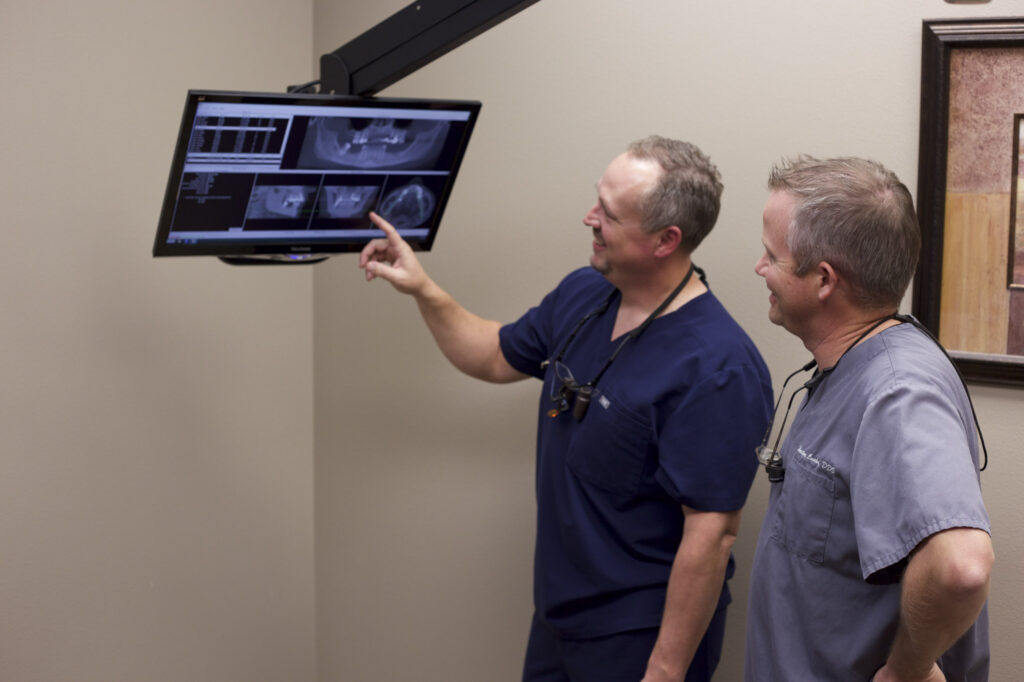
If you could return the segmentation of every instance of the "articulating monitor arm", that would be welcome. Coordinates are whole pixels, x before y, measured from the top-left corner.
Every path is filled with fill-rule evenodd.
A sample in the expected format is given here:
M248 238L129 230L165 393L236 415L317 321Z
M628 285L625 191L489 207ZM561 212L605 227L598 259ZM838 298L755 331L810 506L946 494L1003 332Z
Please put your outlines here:
M320 56L320 93L372 95L538 1L534 0L421 0L407 6L333 52Z

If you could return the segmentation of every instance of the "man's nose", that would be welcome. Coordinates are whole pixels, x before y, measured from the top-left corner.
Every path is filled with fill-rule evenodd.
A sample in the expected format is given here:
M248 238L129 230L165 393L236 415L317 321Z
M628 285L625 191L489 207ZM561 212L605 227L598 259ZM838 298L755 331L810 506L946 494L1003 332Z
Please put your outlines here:
M756 262L754 268L755 273L763 277L763 270L765 266L767 261L766 254L762 254L760 258Z

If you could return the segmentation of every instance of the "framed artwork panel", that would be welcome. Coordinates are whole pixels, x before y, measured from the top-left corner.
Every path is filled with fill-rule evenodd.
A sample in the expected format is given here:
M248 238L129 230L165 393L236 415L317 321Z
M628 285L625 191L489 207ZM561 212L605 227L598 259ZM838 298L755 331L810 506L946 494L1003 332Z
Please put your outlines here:
M914 280L913 313L938 336L967 380L1024 386L1024 181L1019 182L1022 147L1020 138L1024 117L1024 18L929 20L923 22L920 137L917 206L922 232L922 257Z

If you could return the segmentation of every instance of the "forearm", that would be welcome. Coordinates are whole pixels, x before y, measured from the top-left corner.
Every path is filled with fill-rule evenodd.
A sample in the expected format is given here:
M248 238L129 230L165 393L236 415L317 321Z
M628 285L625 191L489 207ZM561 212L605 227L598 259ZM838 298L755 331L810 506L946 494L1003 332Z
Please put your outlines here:
M422 288L413 294L423 318L442 353L457 369L475 378L498 383L510 382L526 377L508 364L500 350L499 335L501 323L482 318L466 310L434 282L428 279Z
M499 335L500 324L469 313L428 276L410 247L398 234L395 227L375 213L370 212L371 221L384 232L385 238L370 241L360 254L360 267L364 269L368 282L382 277L398 291L412 296L417 302L421 314L445 357L460 370L476 378L502 383L518 380L527 376L511 368L500 350Z
M717 608L725 578L725 574L739 521L739 512L727 514L711 514L690 512L687 517L687 525L672 568L659 635L648 663L647 673L644 679L650 682L682 681L697 649ZM718 520L716 524L702 523L712 518Z
M939 533L925 541L913 554L905 572L902 584L900 620L890 655L879 679L900 680L926 680L936 660L958 640L976 620L987 598L990 572L993 559L990 537L984 531L966 528L956 528Z

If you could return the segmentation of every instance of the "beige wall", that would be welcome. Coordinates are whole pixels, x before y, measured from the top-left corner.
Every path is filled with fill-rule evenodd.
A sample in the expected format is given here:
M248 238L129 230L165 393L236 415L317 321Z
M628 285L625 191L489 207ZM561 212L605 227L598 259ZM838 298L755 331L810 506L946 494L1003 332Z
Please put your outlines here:
M787 153L874 156L894 168L912 189L916 186L920 38L922 18L1011 14L1010 2L961 8L936 0L822 2L815 0L783 0L774 3L658 0L545 0L382 93L479 99L484 109L435 249L422 260L439 281L470 309L498 320L512 320L587 256L590 237L580 221L604 166L628 141L652 132L692 139L710 153L722 169L726 185L723 213L716 230L696 254L715 290L759 344L777 380L808 359L800 343L766 321L766 290L751 268L759 253L765 175L771 162ZM423 328L414 305L379 283L364 285L353 258L337 258L314 271L318 633L320 680L517 680L530 607L535 382L501 388L478 384L449 368ZM973 390L993 462L983 480L1000 554L992 590L994 680L1018 679L1021 666L1024 544L1016 486L1024 467L1018 459L1024 391L975 386ZM315 54L326 53L406 4L405 0L315 1ZM759 477L750 502L737 552L740 568L721 681L738 680L748 568L768 485Z
M281 0L183 0L174 4L11 0L0 5L0 167L5 251L0 322L0 681L207 681L516 680L530 606L534 384L494 388L459 376L434 349L412 304L380 285L363 284L351 256L312 268L231 268L211 259L151 259L149 253L184 92L188 87L275 90L315 73L315 59L406 4L403 0L285 2ZM588 240L580 222L604 165L627 141L654 131L696 140L720 163L727 185L722 220L699 254L716 291L757 340L777 377L805 361L800 345L764 320L765 289L750 272L758 251L764 171L783 153L862 154L882 158L915 186L920 18L1007 13L1006 6L958 8L933 0L831 4L791 0L775 3L545 0L384 93L480 98L485 110L436 248L423 262L473 311L511 320L587 256ZM994 463L983 479L997 534L999 562L993 590L994 680L1014 679L1022 662L1021 515L1013 492L1024 392L977 386L974 392ZM719 679L737 680L747 566L767 487L759 480L745 522L729 649Z
M312 5L281 0L180 0L171 4L120 0L34 2L5 0L0 5L0 196L3 255L0 312L0 680L7 682L310 682L315 679L312 486L312 272L236 270L213 259L153 259L150 255L167 170L187 87L278 90L312 75Z

